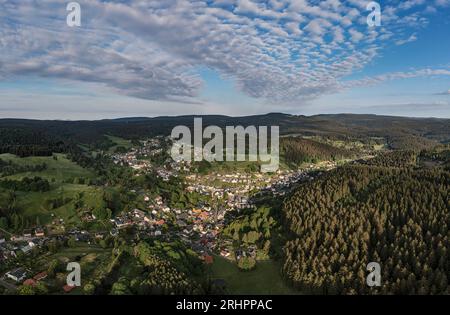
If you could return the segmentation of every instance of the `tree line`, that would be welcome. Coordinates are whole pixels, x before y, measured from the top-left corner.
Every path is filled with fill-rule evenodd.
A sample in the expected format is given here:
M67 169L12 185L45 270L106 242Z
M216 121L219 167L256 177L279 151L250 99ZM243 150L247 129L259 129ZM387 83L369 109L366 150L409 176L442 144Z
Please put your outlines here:
M50 184L48 180L37 176L31 178L25 177L20 180L14 180L8 179L0 180L0 187L4 189L16 191L35 192L45 192L50 190Z
M282 156L284 156L285 162L289 165L293 164L296 165L303 163L313 163L325 160L336 160L345 158L349 158L355 155L354 152L345 149L334 147L330 145L311 140L298 137L287 137L281 139L280 144Z

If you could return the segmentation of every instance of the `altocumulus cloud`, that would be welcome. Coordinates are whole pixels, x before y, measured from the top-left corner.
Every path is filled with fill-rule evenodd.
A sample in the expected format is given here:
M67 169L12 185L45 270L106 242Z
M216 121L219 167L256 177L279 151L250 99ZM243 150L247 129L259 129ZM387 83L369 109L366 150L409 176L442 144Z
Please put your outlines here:
M343 1L335 0L318 1L296 0L213 0L101 1L97 0L79 1L82 9L82 27L70 28L66 25L66 2L54 0L0 0L0 80L18 76L32 76L80 81L103 85L118 94L153 100L195 102L204 82L196 70L205 67L217 71L225 78L233 80L238 88L251 97L289 102L301 99L309 99L357 86L373 84L386 80L433 75L450 75L450 69L420 69L405 73L394 73L353 81L345 81L346 77L361 69L379 55L380 51L390 45L400 45L418 39L414 30L426 27L428 20L425 14L440 6L449 5L445 0L427 1L409 0L398 6L398 1L383 1L383 23L381 27L369 28L366 23L368 1L356 0Z

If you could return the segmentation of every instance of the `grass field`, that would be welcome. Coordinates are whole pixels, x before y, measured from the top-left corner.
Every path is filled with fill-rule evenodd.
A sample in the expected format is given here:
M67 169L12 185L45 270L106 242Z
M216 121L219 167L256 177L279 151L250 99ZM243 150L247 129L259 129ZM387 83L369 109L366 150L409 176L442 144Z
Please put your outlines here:
M17 192L18 207L23 210L22 213L25 217L32 218L39 217L41 224L48 224L51 220L51 214L54 214L57 218L61 218L68 223L79 223L79 220L76 211L72 201L58 208L52 209L48 209L45 204L45 201L49 199L53 199L61 197L74 199L78 193L84 193L83 200L86 207L94 208L100 206L103 201L102 197L103 195L100 189L92 186L69 184L62 184L60 187L50 191L42 193L38 192Z
M58 252L54 254L48 255L44 257L37 261L38 264L42 264L42 267L46 266L47 262L54 259L57 259L64 263L72 262L78 260L75 258L80 258L79 261L82 264L88 264L93 262L97 260L97 259L104 258L110 254L111 250L109 249L103 249L102 247L95 245L90 245L83 243L78 243L75 247L63 248Z
M46 179L50 182L51 190L46 192L26 192L16 191L17 201L17 205L24 217L29 219L32 225L38 216L40 224L48 224L52 219L52 214L68 223L79 223L79 219L72 201L58 208L51 209L46 205L46 201L59 198L69 198L73 200L79 193L83 193L83 200L86 207L94 208L100 206L103 201L101 189L83 184L73 184L74 179L82 178L87 179L94 178L95 175L93 171L86 169L67 159L64 154L53 154L57 158L49 157L32 157L20 158L14 155L8 154L1 154L0 159L11 161L16 164L23 165L35 165L44 163L48 166L46 170L37 172L24 172L1 178L8 179L19 180L25 177L31 177L38 176ZM5 198L6 192L0 189L0 198Z
M211 268L213 279L222 279L226 281L228 293L232 294L245 295L249 294L260 295L266 294L273 295L294 294L298 294L300 293L292 289L285 284L279 272L280 268L279 263L272 261L259 261L255 269L251 271L247 272L240 271L236 265L228 260L218 256L214 257L214 262Z
M110 140L115 143L115 145L109 148L108 151L110 153L114 153L117 147L123 147L127 149L130 149L132 146L132 144L130 140L127 140L119 137L108 135L105 136Z
M36 165L44 163L47 165L47 169L40 172L26 172L13 175L6 178L19 180L24 177L29 177L38 176L46 179L50 181L54 180L59 182L82 177L88 179L95 177L93 172L80 166L66 158L65 154L53 154L57 158L49 157L30 157L20 158L14 155L8 154L1 154L0 159L7 161L11 161L16 164L21 165Z
M77 243L75 247L67 248L63 248L55 254L48 253L39 257L35 262L33 269L37 272L47 270L50 262L54 260L59 260L64 267L70 262L76 262L80 263L81 268L82 286L89 280L95 277L97 273L101 272L104 267L105 262L109 261L111 254L111 249L104 249L97 245L89 245L85 243ZM62 287L65 283L67 272L62 272L57 275L55 279L48 281L56 291L55 294L63 294ZM82 294L82 287L74 289L70 294L73 295Z

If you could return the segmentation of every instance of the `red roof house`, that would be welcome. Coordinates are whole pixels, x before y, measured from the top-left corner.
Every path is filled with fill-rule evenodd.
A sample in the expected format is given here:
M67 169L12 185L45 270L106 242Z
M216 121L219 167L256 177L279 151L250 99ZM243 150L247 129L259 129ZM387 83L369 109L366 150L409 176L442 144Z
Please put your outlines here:
M33 277L34 280L39 281L44 279L48 276L47 273L48 272L42 272L38 274Z
M202 258L204 258L204 262L207 264L212 264L213 262L213 257L209 255L206 255Z
M64 292L67 293L71 292L74 288L75 290L75 286L73 286L65 285L63 288Z
M36 285L36 281L33 279L28 279L24 281L23 284L23 285L28 286L34 286Z

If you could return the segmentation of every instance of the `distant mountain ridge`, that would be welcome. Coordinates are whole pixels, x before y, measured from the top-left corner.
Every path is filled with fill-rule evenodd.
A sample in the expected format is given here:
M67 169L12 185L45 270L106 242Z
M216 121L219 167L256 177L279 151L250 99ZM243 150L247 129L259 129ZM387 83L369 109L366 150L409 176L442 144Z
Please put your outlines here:
M316 135L337 138L355 138L382 137L387 139L395 149L400 142L399 147L415 143L424 146L439 142L450 143L450 119L426 118L414 118L370 115L348 114L326 114L311 116L293 115L281 113L267 113L269 114L236 117L221 115L195 115L148 117L133 117L92 121L31 120L23 119L0 119L0 134L5 136L10 132L33 133L39 133L41 137L46 135L66 141L68 139L81 143L92 143L98 141L106 134L132 139L160 135L168 135L175 126L180 125L193 126L194 117L203 117L203 126L216 125L220 127L241 125L246 126L252 125L259 126L265 126L278 125L282 135L302 135L307 136Z

